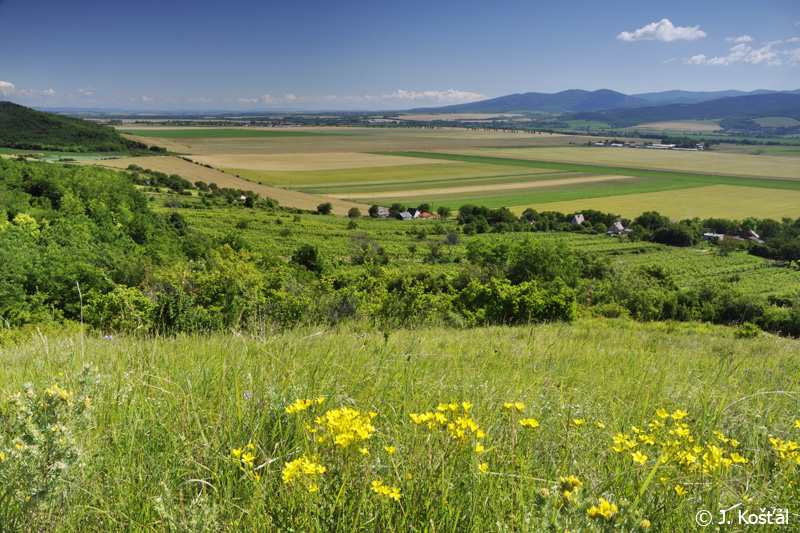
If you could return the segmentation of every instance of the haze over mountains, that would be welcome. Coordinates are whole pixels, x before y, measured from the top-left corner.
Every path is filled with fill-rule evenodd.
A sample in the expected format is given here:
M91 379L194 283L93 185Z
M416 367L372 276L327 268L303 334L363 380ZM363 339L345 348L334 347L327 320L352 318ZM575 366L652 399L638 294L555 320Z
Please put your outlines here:
M628 109L684 104L696 104L725 99L734 99L729 107L739 104L744 105L760 101L762 96L764 101L771 101L790 107L800 107L800 90L790 91L774 91L760 90L747 93L733 90L712 92L696 92L676 90L663 92L628 95L607 89L602 89L597 91L569 90L551 94L534 92L510 95L476 102L433 108L422 108L411 110L415 112L467 113L507 113L514 112L537 113L568 113ZM769 99L773 95L787 95L787 98ZM750 100L734 100L739 98L750 98Z

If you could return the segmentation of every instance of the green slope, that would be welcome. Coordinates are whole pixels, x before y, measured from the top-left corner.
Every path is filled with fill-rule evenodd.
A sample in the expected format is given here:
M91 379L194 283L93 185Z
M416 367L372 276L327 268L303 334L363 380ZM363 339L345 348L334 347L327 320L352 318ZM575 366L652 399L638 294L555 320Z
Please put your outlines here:
M61 116L38 111L9 102L0 102L0 147L17 148L23 150L46 150L72 152L133 152L148 149L144 144L127 140L112 128L85 120Z

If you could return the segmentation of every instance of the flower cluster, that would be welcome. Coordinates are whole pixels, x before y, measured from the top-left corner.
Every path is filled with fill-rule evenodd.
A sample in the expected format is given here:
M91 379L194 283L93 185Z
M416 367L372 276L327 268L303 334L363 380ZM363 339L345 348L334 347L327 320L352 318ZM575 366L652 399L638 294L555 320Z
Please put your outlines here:
M787 462L795 462L800 466L800 445L798 442L790 440L785 440L775 437L770 437L769 440L772 446L773 450L779 454L780 458ZM800 420L795 420L795 427L800 429Z
M593 519L598 518L602 518L608 521L612 521L616 516L618 512L618 507L602 498L598 499L599 506L595 505L588 509L587 513L589 517Z
M469 412L472 406L469 402L464 401L460 405L455 403L446 404L440 403L436 412L416 413L411 413L410 417L417 425L427 423L428 429L441 428L448 436L462 444L473 438L480 439L486 436L480 428L476 421L469 416ZM484 451L480 443L476 447L476 451Z
M739 447L739 442L726 436L720 431L714 431L712 439L707 439L704 445L695 428L682 421L688 415L687 411L678 409L670 415L663 409L658 409L655 417L647 425L647 430L631 425L631 434L620 432L612 438L614 451L618 453L628 453L634 463L645 465L651 456L659 456L662 463L672 465L685 472L701 472L705 474L718 474L729 469L732 464L745 464L750 461L731 449ZM646 453L648 449L652 450L651 454Z
M254 464L255 456L253 453L255 451L255 447L251 442L243 448L233 449L231 452L231 456L237 463L240 469L250 478L257 482L260 480L260 474L256 473Z
M372 481L372 485L371 490L376 493L381 495L386 496L396 501L400 500L402 496L400 488L396 487L390 487L383 483L382 479Z
M348 407L344 407L327 411L323 416L315 418L315 423L320 427L311 431L315 432L322 427L328 434L318 436L317 441L321 443L327 441L329 436L335 445L345 448L352 444L369 439L376 429L371 422L378 414L373 412L363 413Z
M318 492L319 488L315 481L317 476L325 473L327 469L316 462L318 457L312 455L310 458L305 455L302 457L290 462L286 462L282 474L283 481L287 484L291 484L299 482L305 485L308 491L312 493Z
M320 397L314 400L306 399L298 399L291 405L285 409L286 413L291 414L296 414L307 409L313 405L318 405L324 402L325 398L324 397Z
M563 505L573 501L575 495L576 495L579 488L583 483L575 475L571 475L568 477L560 477L561 500L559 501L559 505Z

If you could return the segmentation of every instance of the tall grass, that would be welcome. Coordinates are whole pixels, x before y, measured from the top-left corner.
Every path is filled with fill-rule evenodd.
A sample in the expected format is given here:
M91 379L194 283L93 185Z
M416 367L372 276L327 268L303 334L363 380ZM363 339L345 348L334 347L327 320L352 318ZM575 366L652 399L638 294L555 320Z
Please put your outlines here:
M699 325L586 320L577 323L469 330L439 329L380 331L356 324L328 331L306 327L254 336L222 335L164 338L138 337L92 338L41 336L0 352L0 388L6 398L32 383L35 391L58 383L64 390L79 389L77 381L87 362L97 366L91 425L75 436L83 459L68 470L57 488L20 486L30 499L15 506L0 498L0 517L9 529L81 531L349 531L642 530L678 531L695 529L694 515L703 508L715 513L739 503L752 510L774 506L798 512L798 462L785 443L800 441L798 341L779 337L735 338L730 329ZM663 459L666 443L681 423L700 450L697 467ZM0 480L16 459L12 436L0 434ZM658 441L615 451L615 436L639 437L632 426ZM729 459L735 451L749 462L715 467L712 458L701 458L714 445ZM344 428L359 425L372 428L345 446L334 441ZM286 464L300 460L313 465L287 481ZM328 420L352 412L351 422L335 427ZM428 414L446 418L445 424L418 420ZM299 399L311 400L296 412L286 412ZM769 437L782 439L783 453ZM659 419L663 429L647 429Z

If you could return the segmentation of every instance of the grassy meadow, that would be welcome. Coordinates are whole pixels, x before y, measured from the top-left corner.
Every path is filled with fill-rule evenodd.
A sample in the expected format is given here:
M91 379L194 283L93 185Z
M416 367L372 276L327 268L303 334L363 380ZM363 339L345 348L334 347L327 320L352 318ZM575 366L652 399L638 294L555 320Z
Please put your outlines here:
M717 519L721 510L740 504L756 514L760 508L789 508L791 524L798 519L799 366L797 340L768 336L737 338L729 327L587 319L575 323L461 330L434 328L375 331L370 325L356 323L333 329L303 328L246 335L179 336L174 338L65 336L34 333L28 341L0 352L4 411L50 415L35 422L64 468L42 472L43 459L26 444L5 443L0 470L5 485L4 524L9 530L220 531L349 531L353 530L498 531L686 531L696 529L695 514L705 508ZM48 486L60 475L66 483Z

